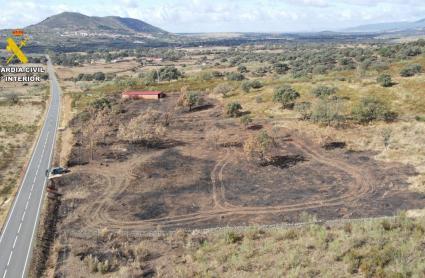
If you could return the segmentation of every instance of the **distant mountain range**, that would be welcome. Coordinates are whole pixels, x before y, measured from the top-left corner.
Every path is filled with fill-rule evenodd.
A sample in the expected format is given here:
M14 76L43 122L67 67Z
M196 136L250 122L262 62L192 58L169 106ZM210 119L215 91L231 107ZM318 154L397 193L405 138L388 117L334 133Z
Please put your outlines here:
M380 23L376 24L362 25L356 27L348 28L341 31L348 32L378 33L389 32L400 32L407 31L405 32L418 31L425 31L425 18L420 20L411 22L406 21L398 22Z
M334 32L300 33L251 33L175 34L171 33L137 19L112 16L103 17L89 16L73 12L64 12L50 17L37 24L29 26L23 29L30 37L29 44L25 47L28 52L45 52L50 50L58 52L83 51L108 48L109 49L119 49L136 48L142 46L152 47L173 46L229 45L234 46L249 43L277 43L282 42L286 43L307 42L352 42L382 40L425 35L425 19L413 22L399 22L365 25ZM0 30L0 49L4 49L6 45L6 38L10 36L12 30Z

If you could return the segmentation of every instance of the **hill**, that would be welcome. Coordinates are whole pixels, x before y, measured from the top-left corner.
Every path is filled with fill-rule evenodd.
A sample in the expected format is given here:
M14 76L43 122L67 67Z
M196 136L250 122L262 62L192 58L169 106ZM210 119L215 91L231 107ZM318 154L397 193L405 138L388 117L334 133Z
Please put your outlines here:
M50 50L57 52L84 51L102 48L112 48L116 49L131 48L137 47L142 45L147 46L165 46L171 43L179 42L179 36L173 34L140 20L131 18L125 18L114 16L101 17L91 16L73 12L64 12L49 17L39 23L24 28L25 32L30 35L30 43L26 48L28 52L43 52ZM4 42L6 37L10 36L11 30L0 30L1 41ZM0 47L4 48L5 44L0 42Z
M362 25L342 30L348 32L360 32L369 33L373 32L376 33L389 32L412 31L421 31L425 30L425 19L421 19L421 20L410 22L407 21L397 22L380 23L374 24Z
M110 33L121 34L138 33L161 34L167 34L168 32L140 20L129 18L124 18L115 16L101 17L93 17L84 15L79 13L69 12L63 12L63 13L49 17L37 24L29 26L25 28L31 31L48 32L54 31L71 32L76 32L81 31L93 33Z

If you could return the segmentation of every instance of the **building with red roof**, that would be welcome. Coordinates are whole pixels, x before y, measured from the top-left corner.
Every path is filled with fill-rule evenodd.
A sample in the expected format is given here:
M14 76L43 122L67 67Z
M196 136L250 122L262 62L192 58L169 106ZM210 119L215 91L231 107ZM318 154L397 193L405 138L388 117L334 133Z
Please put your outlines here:
M122 99L159 99L165 97L165 94L160 91L132 91L128 92L123 92L122 95Z

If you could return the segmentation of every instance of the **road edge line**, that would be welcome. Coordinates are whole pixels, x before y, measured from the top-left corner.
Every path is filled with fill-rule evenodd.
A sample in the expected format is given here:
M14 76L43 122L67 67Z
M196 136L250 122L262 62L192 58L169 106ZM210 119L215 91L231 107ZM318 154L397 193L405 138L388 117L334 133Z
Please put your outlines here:
M44 203L45 194L47 179L45 176L42 193L39 203L36 220L35 223L31 237L31 241L28 250L25 262L23 269L22 276L20 277L24 278L27 271L28 262L30 257L30 255L34 246L34 239L35 231L37 230L40 218L40 214L41 204ZM58 86L58 111L57 115L56 124L53 140L53 143L51 151L49 157L48 165L50 166L54 152L56 144L56 141L58 129L61 110L61 105L60 107L61 101L61 89L57 80L56 76L55 75L56 82ZM52 66L53 74L56 74L55 73L53 69L53 63Z
M50 94L50 97L49 106L45 113L43 125L39 133L38 131L37 139L33 144L32 148L31 157L29 162L24 165L23 172L25 169L25 174L19 185L19 187L17 192L13 198L13 202L12 206L9 210L7 216L6 221L2 227L0 231L1 233L0 238L0 242L2 242L5 232L9 224L12 215L16 205L16 202L19 197L22 190L22 187L26 180L28 172L27 171L29 166L32 162L35 154L36 149L39 143L44 130L47 124L47 116L49 113L51 108L52 100L52 94Z

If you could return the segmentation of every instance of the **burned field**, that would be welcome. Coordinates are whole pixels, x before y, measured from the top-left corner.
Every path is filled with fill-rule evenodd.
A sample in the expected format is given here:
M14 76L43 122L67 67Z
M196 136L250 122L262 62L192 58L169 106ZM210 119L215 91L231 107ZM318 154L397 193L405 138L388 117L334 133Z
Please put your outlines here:
M423 207L425 195L409 192L407 178L416 174L413 167L400 164L379 162L373 158L375 154L370 152L355 152L348 150L343 142L335 142L320 146L293 130L272 126L265 120L252 123L256 128L245 128L238 119L225 117L222 106L217 100L206 98L206 103L189 111L176 108L178 94L169 94L164 100L151 102L145 100L121 101L111 98L112 108L106 112L84 112L70 123L76 140L68 162L73 172L61 180L59 186L63 195L60 226L65 230L105 228L144 231L206 228L218 226L268 224L300 221L300 214L304 212L317 215L319 219L353 218L392 215L398 211ZM129 123L140 114L150 110L149 117L161 122L165 129L152 145L128 140L122 123ZM268 158L260 163L255 163L247 159L244 147L246 140L262 131L268 132L274 139L275 145ZM101 119L93 119L93 115L102 115Z

